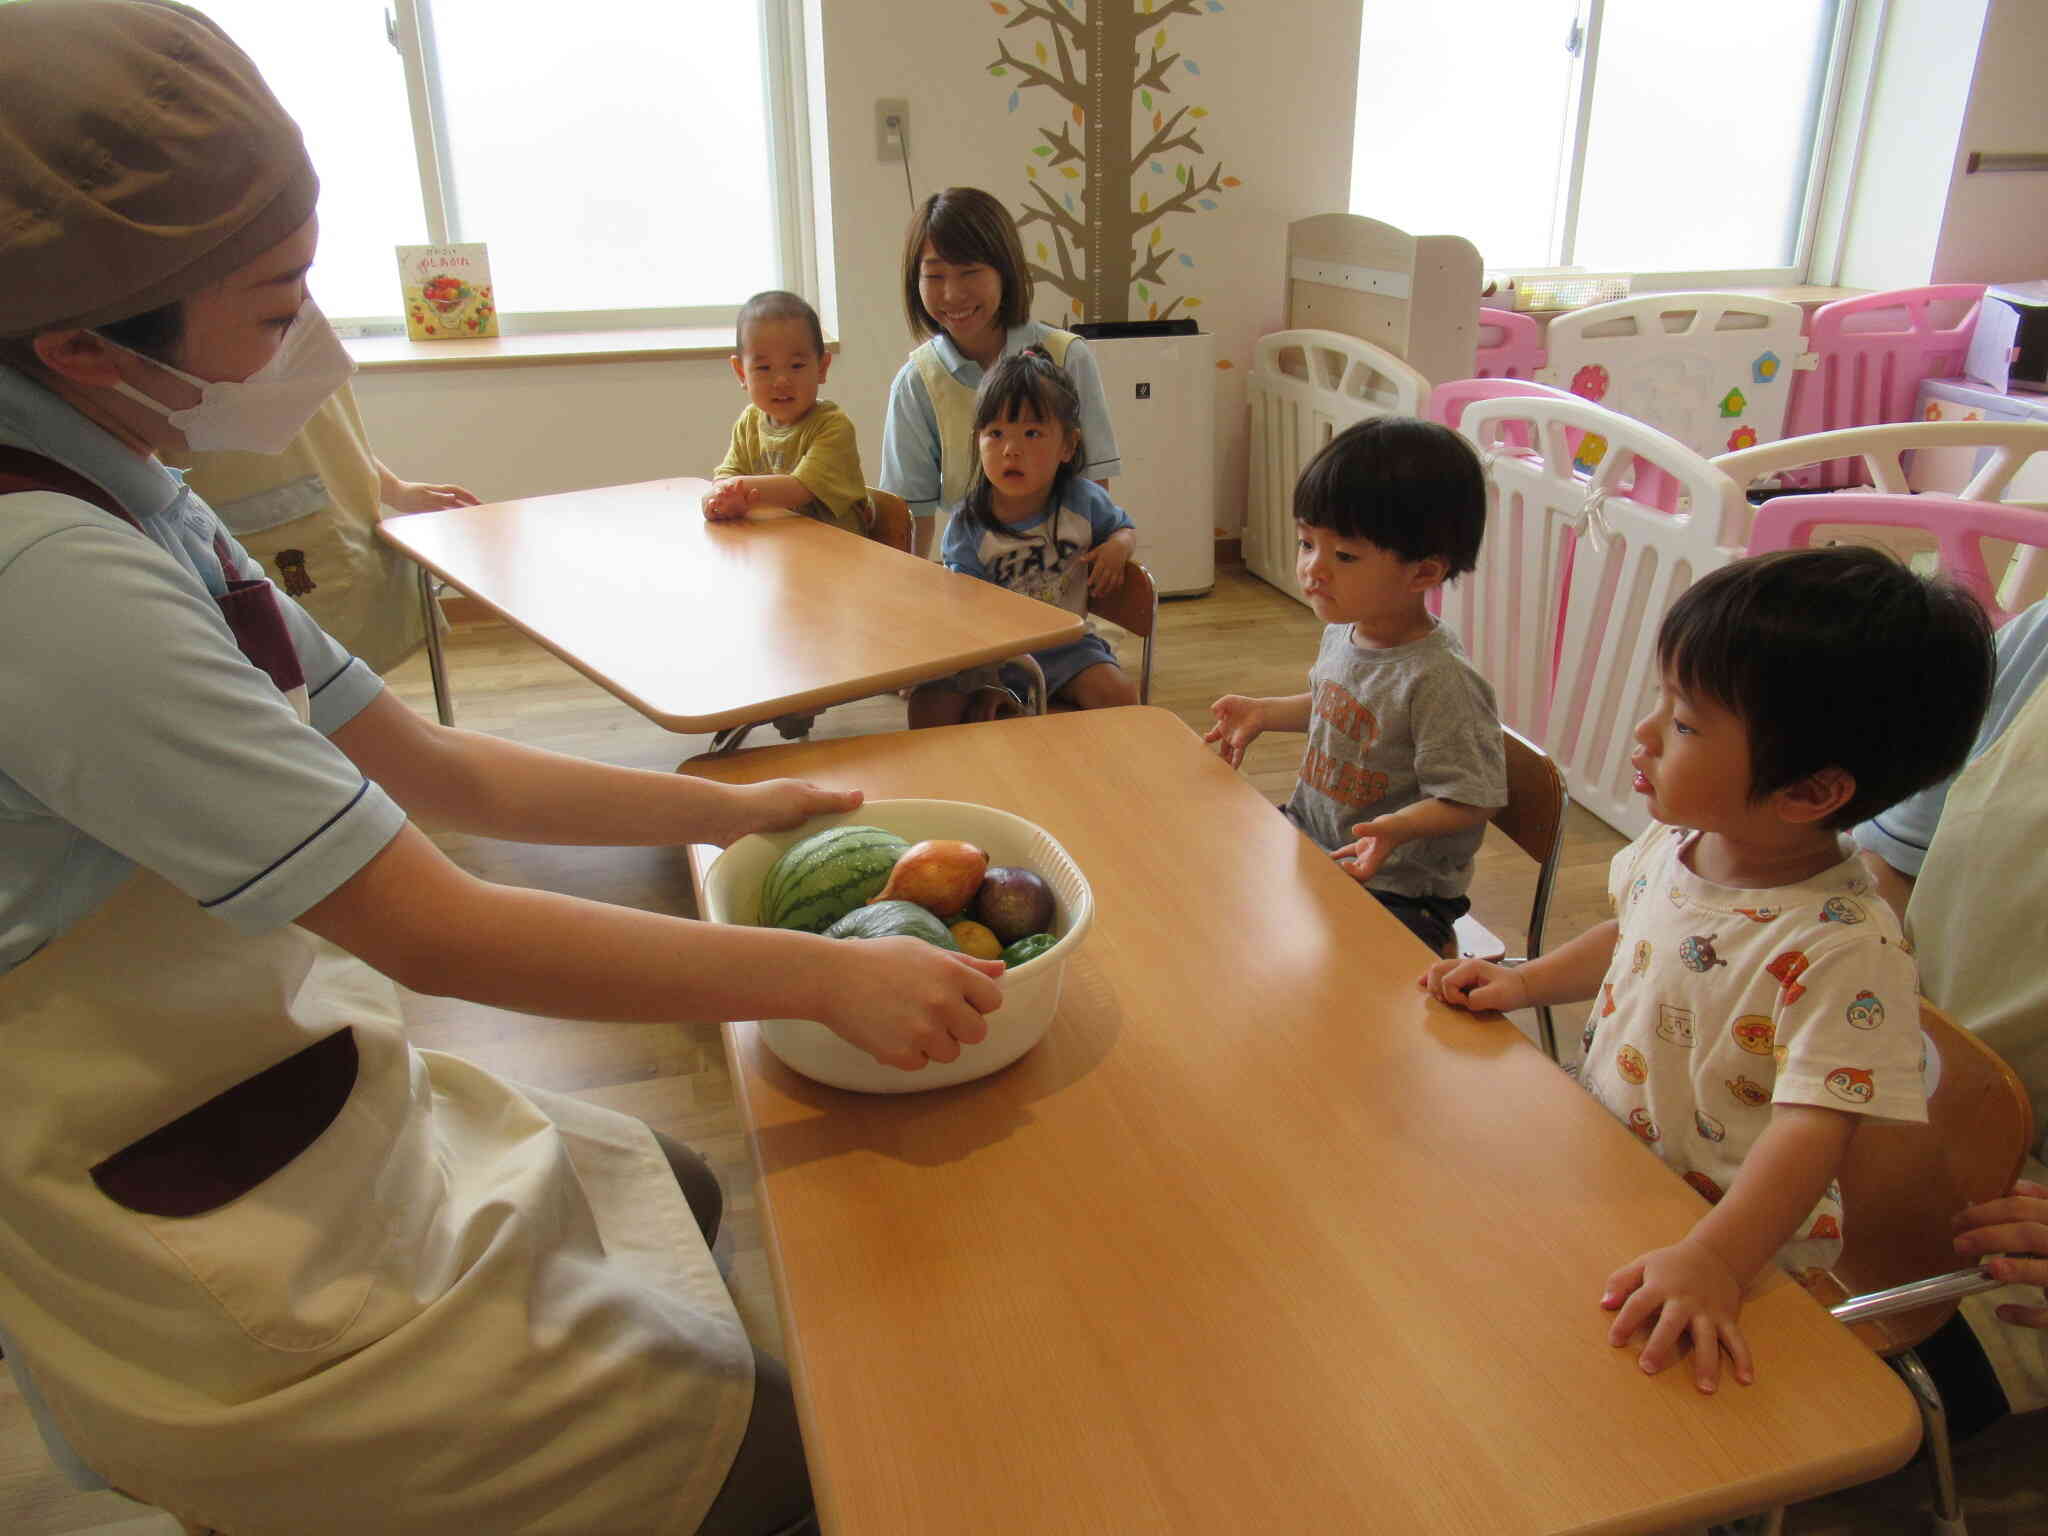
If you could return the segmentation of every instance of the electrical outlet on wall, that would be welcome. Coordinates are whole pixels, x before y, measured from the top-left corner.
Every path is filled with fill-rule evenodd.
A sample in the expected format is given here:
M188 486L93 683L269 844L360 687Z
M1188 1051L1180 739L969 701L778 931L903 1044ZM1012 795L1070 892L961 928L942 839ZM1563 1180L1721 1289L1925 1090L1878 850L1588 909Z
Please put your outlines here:
M876 102L876 125L878 158L884 162L903 161L906 157L908 126L908 105L905 99L881 99Z

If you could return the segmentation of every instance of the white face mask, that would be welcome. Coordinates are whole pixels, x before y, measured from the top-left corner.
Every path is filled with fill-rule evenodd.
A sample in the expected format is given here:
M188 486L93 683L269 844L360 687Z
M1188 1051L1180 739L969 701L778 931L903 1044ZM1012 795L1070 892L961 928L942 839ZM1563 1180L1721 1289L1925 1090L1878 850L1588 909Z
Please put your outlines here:
M356 366L317 306L309 297L291 323L275 356L242 381L205 381L152 358L144 359L197 388L202 396L195 406L172 410L124 381L116 381L115 391L152 409L183 434L192 451L240 451L267 454L282 453L324 401L352 375Z

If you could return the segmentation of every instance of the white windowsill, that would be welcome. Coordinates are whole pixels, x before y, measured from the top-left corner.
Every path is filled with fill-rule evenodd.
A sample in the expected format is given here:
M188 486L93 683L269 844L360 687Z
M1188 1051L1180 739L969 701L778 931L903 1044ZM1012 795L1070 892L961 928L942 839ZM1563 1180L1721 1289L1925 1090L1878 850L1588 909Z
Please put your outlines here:
M724 359L732 355L732 330L727 326L514 334L495 338L415 342L402 335L348 338L343 343L363 372L394 372L441 369L466 369L622 362ZM827 352L837 352L837 341L827 341Z

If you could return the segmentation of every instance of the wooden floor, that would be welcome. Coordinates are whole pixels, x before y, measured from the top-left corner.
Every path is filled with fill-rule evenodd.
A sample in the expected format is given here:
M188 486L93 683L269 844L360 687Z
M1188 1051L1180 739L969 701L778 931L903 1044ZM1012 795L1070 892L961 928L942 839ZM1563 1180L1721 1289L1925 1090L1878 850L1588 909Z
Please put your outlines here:
M458 1052L508 1076L631 1112L694 1146L712 1161L727 1190L729 1215L717 1249L748 1327L771 1349L780 1334L752 1193L753 1175L716 1029L565 1023L416 998L409 1017L418 1044ZM706 740L665 733L506 627L461 626L447 648L460 725L610 762L663 770L706 748ZM1222 693L1277 694L1302 691L1320 627L1306 609L1237 568L1227 568L1210 596L1162 605L1152 701L1206 729L1209 703ZM677 913L694 912L684 857L675 850L543 849L444 836L436 840L462 865L489 878ZM176 1536L176 1523L108 1493L77 1495L50 1467L20 1399L0 1367L0 1532L29 1536L92 1532L105 1536ZM2022 1425L2018 1434L1994 1432L1959 1459L1976 1536L2048 1531L2048 1498L2041 1491L2044 1431ZM1580 809L1572 809L1548 929L1554 943L1607 916L1604 870L1622 838ZM1794 1510L1787 1528L1799 1532L1916 1532L1924 1528L1922 1476L1912 1467L1897 1477ZM1519 951L1534 869L1514 846L1490 831L1472 892L1477 914ZM1293 784L1302 738L1275 735L1254 745L1244 771L1268 799L1282 800ZM889 697L832 709L816 725L819 739L903 728L903 703ZM390 684L405 701L430 715L433 700L423 655L392 673ZM1574 1054L1584 1006L1558 1010L1560 1038ZM1128 667L1137 661L1137 642L1111 632ZM767 727L754 743L777 740Z

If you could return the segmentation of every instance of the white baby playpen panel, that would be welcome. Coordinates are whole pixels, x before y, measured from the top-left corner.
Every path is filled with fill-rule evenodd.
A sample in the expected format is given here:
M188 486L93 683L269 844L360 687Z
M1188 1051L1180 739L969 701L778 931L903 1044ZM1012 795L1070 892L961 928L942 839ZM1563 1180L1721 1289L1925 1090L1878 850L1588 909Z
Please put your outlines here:
M1477 570L1446 588L1442 612L1494 688L1504 722L1547 744L1576 799L1622 830L1639 831L1646 819L1628 788L1629 730L1648 704L1636 658L1653 650L1655 629L1674 597L1695 577L1736 557L1731 537L1744 523L1746 507L1735 483L1664 433L1581 400L1529 395L1472 401L1464 406L1458 429L1479 449L1488 485L1488 523ZM1683 514L1634 501L1622 492L1649 468L1676 488ZM1607 444L1597 463L1588 464L1584 445L1596 436Z
M1547 364L1535 377L1659 429L1704 457L1776 440L1783 435L1792 372L1804 349L1802 312L1795 304L1727 293L1669 293L1637 296L1560 315L1551 321L1546 336Z
M1293 330L1269 334L1258 341L1247 383L1250 423L1248 506L1244 545L1247 567L1283 592L1305 603L1295 577L1292 501L1296 479L1314 454L1338 433L1357 422L1377 417L1421 415L1430 387L1420 373L1381 348L1351 336L1321 330Z

